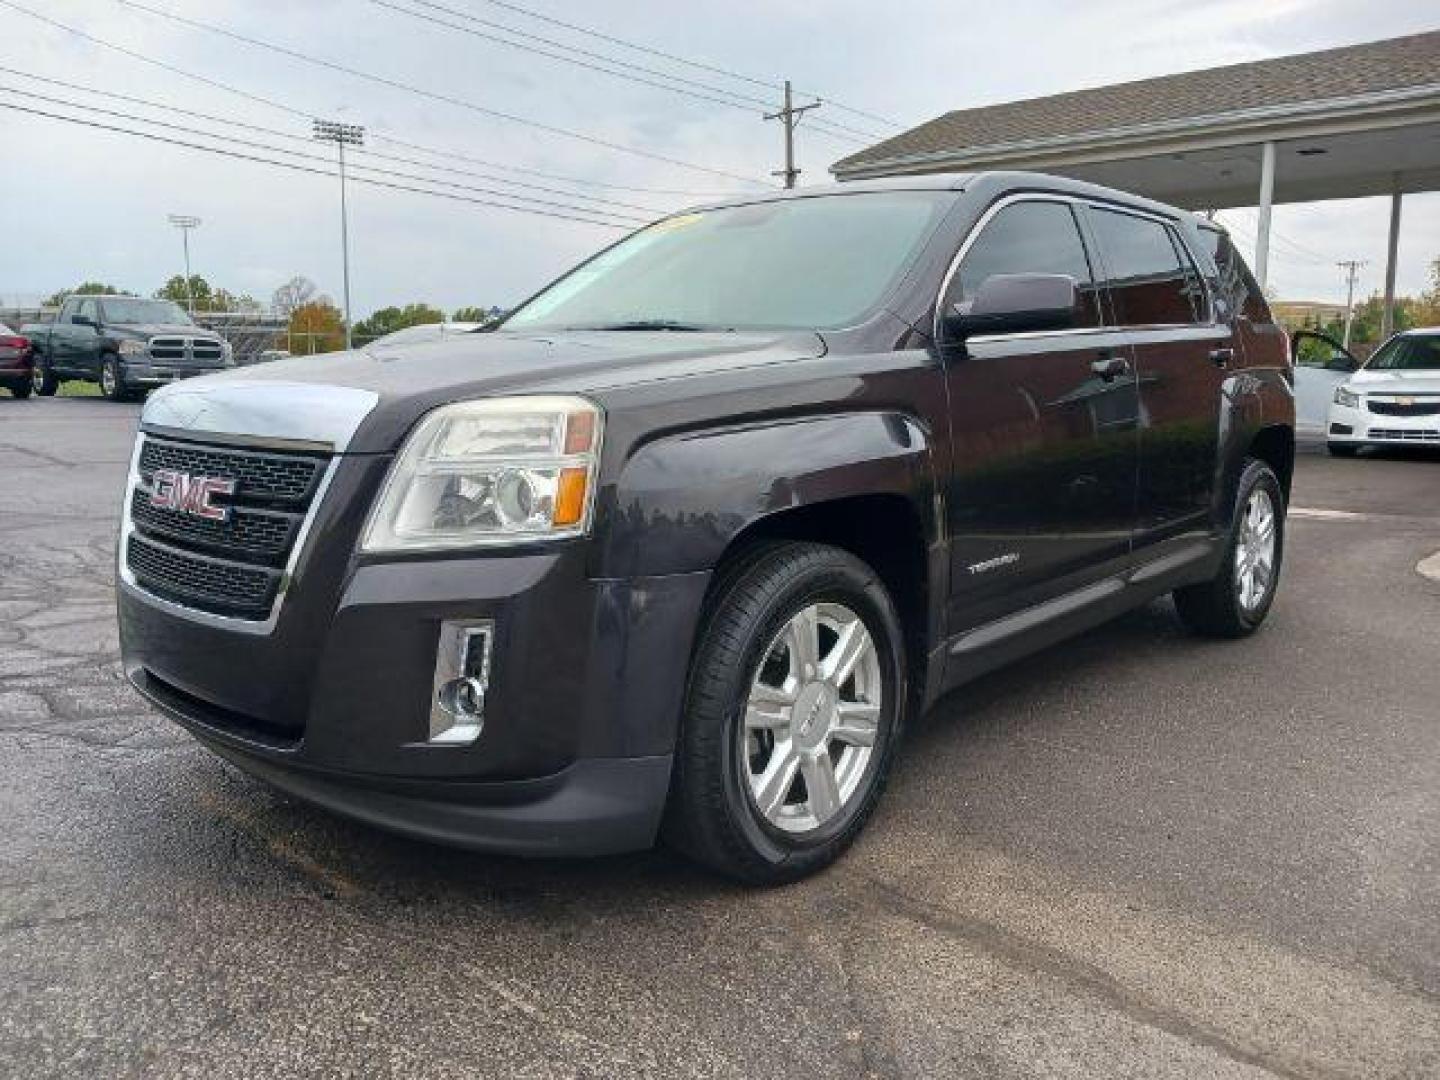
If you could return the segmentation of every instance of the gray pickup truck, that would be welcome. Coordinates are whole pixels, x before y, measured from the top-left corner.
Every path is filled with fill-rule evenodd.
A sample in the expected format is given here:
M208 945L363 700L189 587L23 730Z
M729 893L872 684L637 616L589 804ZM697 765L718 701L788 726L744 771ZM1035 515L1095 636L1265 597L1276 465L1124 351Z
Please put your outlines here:
M34 350L33 389L40 395L53 395L63 381L98 382L104 396L113 401L123 401L176 380L233 367L232 347L218 335L199 327L181 307L170 301L121 296L73 295L65 300L54 322L26 324L20 332L32 342Z

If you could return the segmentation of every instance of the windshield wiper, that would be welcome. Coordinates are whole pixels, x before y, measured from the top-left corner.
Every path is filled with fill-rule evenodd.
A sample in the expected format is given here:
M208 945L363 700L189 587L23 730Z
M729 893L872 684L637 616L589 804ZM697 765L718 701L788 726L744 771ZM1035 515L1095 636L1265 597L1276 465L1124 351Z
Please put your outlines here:
M657 331L700 332L711 328L700 325L665 319L645 319L626 321L576 328L581 329L603 331Z

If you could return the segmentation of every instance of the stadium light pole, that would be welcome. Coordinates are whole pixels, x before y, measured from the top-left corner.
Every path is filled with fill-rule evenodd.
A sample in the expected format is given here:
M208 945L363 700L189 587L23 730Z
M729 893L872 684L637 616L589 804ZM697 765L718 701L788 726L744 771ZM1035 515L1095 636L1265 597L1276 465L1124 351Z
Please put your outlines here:
M337 122L315 119L313 123L313 135L316 140L335 143L338 151L341 204L342 266L344 294L344 325L345 345L347 350L352 348L352 329L348 251L348 223L346 203L345 166L345 149L346 145L363 146L364 126L342 124Z
M184 255L186 296L189 312L193 318L194 312L194 300L188 238L189 231L200 226L202 222L199 217L185 215L169 214L168 219L171 224L181 230Z

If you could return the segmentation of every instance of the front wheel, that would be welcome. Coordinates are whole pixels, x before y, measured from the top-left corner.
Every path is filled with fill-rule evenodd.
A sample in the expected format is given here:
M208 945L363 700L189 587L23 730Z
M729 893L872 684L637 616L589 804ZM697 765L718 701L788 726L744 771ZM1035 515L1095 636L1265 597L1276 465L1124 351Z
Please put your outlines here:
M1265 620L1276 594L1284 548L1285 502L1278 478L1267 464L1257 459L1248 459L1240 477L1229 540L1220 568L1213 580L1175 590L1174 599L1181 621L1193 632L1207 636L1236 638L1250 634Z
M874 570L850 554L822 544L786 542L755 548L723 567L693 658L665 830L667 840L710 868L753 883L772 884L798 879L834 861L859 834L881 794L898 739L905 698L903 640L894 606Z
M128 395L123 378L123 374L118 357L108 354L102 361L100 376L100 388L103 396L113 402L122 402L128 400Z

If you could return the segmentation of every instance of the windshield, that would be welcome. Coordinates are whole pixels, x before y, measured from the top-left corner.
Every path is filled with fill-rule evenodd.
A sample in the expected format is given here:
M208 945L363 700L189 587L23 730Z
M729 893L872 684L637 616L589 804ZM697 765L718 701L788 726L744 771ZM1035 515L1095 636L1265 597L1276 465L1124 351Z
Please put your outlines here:
M106 298L101 302L105 322L117 324L191 324L192 320L181 307L171 301L151 300L132 298Z
M1440 371L1440 334L1428 335L1412 335L1393 338L1374 354L1366 366L1366 370L1407 371Z
M697 212L665 219L630 237L571 272L516 311L503 323L503 329L823 329L853 325L877 306L908 267L955 196L951 192L905 191L802 198Z

